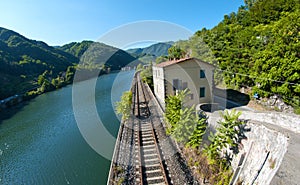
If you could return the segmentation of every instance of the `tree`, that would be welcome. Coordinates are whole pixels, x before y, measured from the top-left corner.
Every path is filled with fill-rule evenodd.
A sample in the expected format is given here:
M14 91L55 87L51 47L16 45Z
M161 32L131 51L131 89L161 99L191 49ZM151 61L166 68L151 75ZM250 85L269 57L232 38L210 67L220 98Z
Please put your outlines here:
M244 0L244 2L246 6L247 9L249 10L254 4L257 0Z
M172 133L179 121L181 116L180 112L183 107L183 101L186 96L187 92L187 90L183 90L185 91L181 91L176 95L168 95L165 102L166 104L165 119L169 124L171 126L167 129L168 133Z
M173 46L168 49L168 56L170 60L175 60L173 59L177 60L181 58L184 58L185 54L186 54L184 50L183 50L179 47L175 45L176 46Z
M150 62L148 67L144 69L142 69L140 75L142 79L143 82L148 84L150 87L151 88L153 89L153 73L152 66L152 62Z
M70 66L67 68L66 75L66 81L67 83L71 83L73 80L75 74L76 68L74 66Z
M136 70L137 71L141 71L143 68L142 64L141 63L137 65Z
M204 41L217 61L214 63L222 74L222 79L219 74L215 76L215 81L221 83L221 79L230 88L238 89L241 87L251 87L264 96L268 96L272 94L276 94L282 97L285 102L295 107L300 107L299 101L300 97L299 88L300 72L299 35L299 16L300 12L299 9L300 5L298 0L275 0L270 3L269 1L245 0L245 6L240 7L237 13L232 13L229 15L224 16L224 20L210 30L204 29L196 32L196 34L187 41L179 41L178 45L182 48L187 50L192 49L192 57L202 57L204 53L207 59L203 61L210 61L208 52L200 48ZM204 51L202 54L198 51Z
M203 135L205 134L207 123L206 119L199 119L198 115L196 114L194 106L190 107L184 107L184 100L186 96L189 92L186 90L178 92L178 94L173 96L170 94L166 100L166 107L165 118L170 125L167 129L167 133L172 135L177 141L182 143L193 148L198 148L201 144Z
M166 56L161 56L157 58L156 59L156 64L158 64L164 62L168 60L168 57Z
M222 163L223 168L228 168L230 165L231 160L230 155L229 153L228 155L228 149L232 151L233 154L236 154L238 150L238 145L241 141L242 138L244 138L242 127L242 126L245 123L239 119L240 114L241 116L241 112L236 112L236 110L233 110L230 112L226 110L222 115L223 120L218 122L220 126L219 126L215 135L211 134L209 138L212 142L207 146L205 147L204 151L212 164L217 163ZM225 157L224 155L225 152ZM223 158L226 157L228 158Z
M196 126L193 131L192 135L191 135L187 144L187 145L192 147L193 148L197 148L198 150L202 142L204 134L206 133L207 125L207 120L206 118L198 119L200 118L196 115L195 119L194 117L194 121L196 124Z
M56 87L49 81L50 75L51 77L51 72L50 72L46 70L43 74L39 75L37 84L41 86L40 87L39 89L40 93L42 93L50 91L54 89Z
M198 120L195 113L195 109L194 106L190 108L181 108L179 112L180 112L179 117L180 118L177 123L173 128L174 128L172 132L172 136L179 142L186 144L190 141L190 137L191 137L196 127Z
M122 119L125 121L128 120L128 119L130 116L132 101L132 93L131 91L128 91L124 92L122 96L120 101L116 103L116 110L118 114L122 115Z

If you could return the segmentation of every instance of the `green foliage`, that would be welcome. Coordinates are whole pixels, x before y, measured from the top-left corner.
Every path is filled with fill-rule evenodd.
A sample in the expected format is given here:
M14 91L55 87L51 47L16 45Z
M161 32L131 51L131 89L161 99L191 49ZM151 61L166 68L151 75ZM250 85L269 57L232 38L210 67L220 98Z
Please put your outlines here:
M167 129L167 133L172 135L177 141L183 143L187 146L194 148L199 148L202 142L202 138L205 133L207 124L206 119L201 119L201 121L195 111L195 106L189 107L184 107L184 100L189 91L185 90L178 93L179 94L172 96L170 94L166 100L166 105L165 120L171 125Z
M139 61L143 64L145 64L143 65L151 63L156 60L156 56L148 54L143 54L139 56L138 57L138 61Z
M157 58L156 59L156 64L158 64L164 62L168 60L168 57L166 56L161 56Z
M204 163L204 165L208 165L208 170L211 174L206 178L210 178L210 183L215 184L229 184L232 175L232 171L230 166L231 164L231 159L232 159L228 153L228 149L232 150L234 155L238 150L238 145L241 141L241 136L243 131L242 128L243 122L238 119L241 113L234 110L230 111L232 112L226 111L222 114L223 120L219 122L219 126L215 134L210 133L209 139L211 142L210 144L205 146L205 147L202 151L207 158L207 163L209 164ZM200 173L205 175L205 171L201 170Z
M196 122L196 126L194 127L192 132L189 138L189 141L187 142L187 146L189 146L193 148L200 148L201 142L202 144L203 137L206 132L207 124L207 120L203 118L201 119L199 119L197 115L196 115L193 122L195 124Z
M189 166L193 169L193 171L196 175L196 176L200 177L204 185L208 182L210 183L208 184L213 184L228 185L232 176L232 169L224 169L221 164L214 163L214 164L210 163L206 155L201 151L197 149L190 148L186 148L184 151L185 156L189 159L188 162Z
M146 64L151 63L155 61L156 63L160 63L164 61L168 60L167 54L168 56L168 49L175 43L173 42L163 42L165 43L160 43L154 44L148 47L144 48L137 48L125 50L133 56L137 58L142 64Z
M67 68L66 75L66 83L68 83L68 84L72 82L75 74L76 69L75 66L70 66Z
M198 120L195 113L195 109L193 105L192 107L188 108L183 108L178 111L180 111L179 118L178 122L174 125L172 133L173 136L178 142L185 143L185 144L189 142L190 138L194 131Z
M185 57L186 52L178 46L174 45L176 46L173 46L168 49L168 58L171 60L175 60L173 59L177 60Z
M92 41L83 41L81 42L74 42L64 45L61 47L60 48L60 49L73 55L77 57L78 58L80 58L84 53L94 42Z
M122 96L120 101L116 103L116 109L117 113L122 115L122 119L125 121L128 120L129 116L130 116L132 101L132 93L131 91L128 91L124 92Z
M40 88L38 88L38 91L41 93L47 92L52 90L56 88L56 86L55 88L56 83L55 79L50 80L51 76L49 72L47 70L41 75L39 75L37 84L40 85ZM50 82L54 81L53 82L53 83Z
M126 52L120 49L111 46L105 45L107 44L97 42L93 42L93 43L89 45L89 47L82 55L80 59L81 63L78 67L84 69L100 69L104 67L102 66L110 67L112 71L113 70L119 70L123 67L127 65L131 66L135 66L140 62L135 60L137 59Z
M228 169L230 165L231 159L228 154L226 149L228 149L232 150L232 153L235 154L238 152L238 144L241 142L243 129L241 129L244 122L243 122L238 119L241 114L241 112L237 112L235 109L230 112L226 110L222 115L223 119L223 120L219 122L219 126L217 130L216 134L211 134L209 138L211 142L208 146L205 147L204 151L206 155L207 155L210 162L210 163L215 164L221 165L224 169ZM224 152L226 153L225 157L227 157L228 158L224 158Z
M174 95L168 95L165 101L166 105L165 115L165 120L169 123L170 127L166 129L169 134L172 133L178 123L180 119L180 112L183 107L183 101L187 93L187 91L180 91L177 95L173 96Z
M189 40L183 41L178 41L177 44L183 50L187 52L190 57L194 57L202 60L209 63L214 64L216 63L216 60L211 50L205 42L203 42L203 38L197 35L193 35Z
M75 69L86 71L88 75L91 70L93 72L100 69L100 74L106 73L109 69L114 70L118 70L130 63L131 67L136 65L135 58L124 51L101 43L97 43L90 41L85 41L78 43L72 43L59 47L52 47L43 42L28 39L18 33L0 27L0 100L16 94L22 94L27 91L33 89L38 85L40 86L38 94L42 92L46 92L63 86L72 83L75 72ZM45 71L49 71L48 76L42 75ZM82 57L83 64L77 65ZM89 78L91 76L85 75L87 76L84 80Z
M39 95L41 93L37 91L29 91L27 92L26 92L24 96L23 95L24 100L29 100Z
M142 64L138 64L136 68L136 71L141 71L143 69L143 65Z
M141 48L131 49L127 50L127 52L139 58L144 56L145 54L154 56L158 57L160 56L164 56L168 54L168 49L175 43L171 42L166 42L162 43L157 43L145 48Z
M300 107L295 107L294 112L296 114L300 115Z
M271 94L277 94L283 97L286 102L294 106L300 106L299 104L292 100L295 97L300 97L299 83L300 79L300 49L299 35L300 19L300 5L298 0L274 0L271 2L267 0L245 0L245 6L240 7L237 13L233 13L224 16L224 20L210 30L204 29L199 31L187 41L181 41L180 47L192 49L192 55L202 58L206 61L214 63L209 56L209 52L203 52L207 54L203 56L196 54L206 50L203 46L203 41L210 48L212 53L218 61L217 65L220 69L223 80L229 87L233 87L237 89L243 86L254 87L256 92L263 96L268 96ZM217 83L220 78L219 74ZM197 40L197 37L202 38Z
M3 28L0 28L0 99L3 99L16 94L21 94L32 88L36 87L36 81L39 75L41 75L45 70L52 71L51 78L56 77L61 72L66 70L68 66L71 66L79 62L79 59L56 48L48 46L48 45L42 42L28 39L17 33ZM26 76L26 78L22 77Z
M245 123L243 122L238 119L241 114L241 112L238 112L235 110L230 111L232 112L227 111L226 110L222 116L224 120L219 122L220 126L217 130L217 139L221 147L227 147L233 150L238 148L238 145L240 141L239 139L240 131L241 133L240 126Z
M254 68L254 74L260 77L255 81L260 84L260 88L265 91L281 95L290 98L294 96L298 96L298 98L300 94L298 91L298 85L292 85L298 83L300 79L300 64L299 53L300 43L298 42L300 38L299 32L300 22L299 16L300 10L292 13L283 13L284 17L277 21L269 25L264 27L261 32L264 33L270 33L268 36L268 42L264 50L256 53L253 57L255 59ZM284 81L282 82L276 82L278 81Z
M143 82L148 84L150 87L151 88L153 89L153 73L152 66L152 62L150 62L150 65L146 68L141 70L140 76L141 76Z

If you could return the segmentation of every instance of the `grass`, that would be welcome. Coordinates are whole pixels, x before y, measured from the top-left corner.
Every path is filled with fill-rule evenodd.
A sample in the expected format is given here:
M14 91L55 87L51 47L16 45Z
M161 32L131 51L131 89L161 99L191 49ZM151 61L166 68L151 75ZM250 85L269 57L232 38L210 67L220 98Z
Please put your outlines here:
M117 181L117 185L120 185L124 183L125 179L126 178L122 177Z
M190 148L189 149L188 147L183 149L183 153L186 159L188 159L188 164L193 171L193 173L196 178L199 182L214 184L218 185L220 184L224 185L225 184L229 184L231 178L234 172L230 169L223 169L219 164L215 163L216 161L212 163L207 157L205 154L198 150Z
M270 164L269 165L270 169L274 169L276 164L276 159L270 158L269 161Z
M294 109L294 113L298 115L300 115L300 107L295 107Z

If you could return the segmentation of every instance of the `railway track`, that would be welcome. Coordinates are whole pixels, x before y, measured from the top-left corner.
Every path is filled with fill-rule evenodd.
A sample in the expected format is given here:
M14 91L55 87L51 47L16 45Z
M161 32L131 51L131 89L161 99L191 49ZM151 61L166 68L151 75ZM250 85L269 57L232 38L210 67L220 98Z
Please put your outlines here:
M162 159L163 159L159 144L159 139L155 130L154 125L148 105L149 97L150 99L149 93L141 81L139 74L137 74L136 77L133 113L138 120L134 125L135 155L135 164L136 184L147 185L149 184L158 185L172 184L170 179L168 175L168 171L165 164Z

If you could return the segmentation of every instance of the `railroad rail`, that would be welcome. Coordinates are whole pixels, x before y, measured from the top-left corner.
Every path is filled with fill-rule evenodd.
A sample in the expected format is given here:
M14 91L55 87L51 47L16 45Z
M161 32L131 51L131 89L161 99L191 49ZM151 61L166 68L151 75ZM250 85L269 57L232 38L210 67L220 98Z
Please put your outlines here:
M138 73L137 73L135 83L134 103L133 108L133 114L138 120L134 125L135 154L135 164L136 184L146 185L150 184L157 185L168 185L172 183L168 175L168 171L162 159L163 159L162 153L159 145L159 141L157 135L151 116L150 110L148 106L148 102L150 99L149 93L142 82Z

